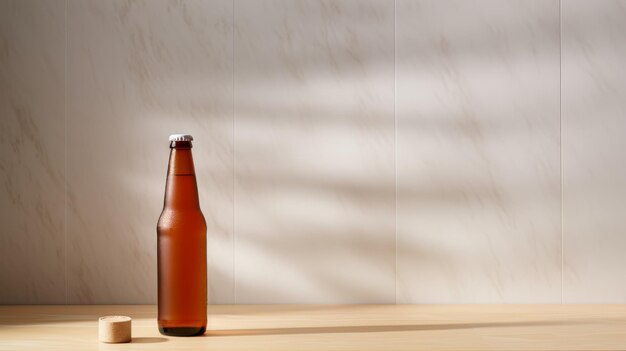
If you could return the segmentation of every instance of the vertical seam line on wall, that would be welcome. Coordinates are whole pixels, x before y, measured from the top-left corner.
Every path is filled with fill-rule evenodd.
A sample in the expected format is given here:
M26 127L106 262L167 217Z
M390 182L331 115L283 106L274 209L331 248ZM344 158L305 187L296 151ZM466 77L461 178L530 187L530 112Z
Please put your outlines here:
M235 82L235 70L236 66L235 53L235 22L236 18L235 13L235 6L236 0L233 0L232 5L232 94L233 112L232 131L233 153L233 186L232 184L233 198L232 233L233 237L232 248L232 285L233 293L232 300L235 305L237 300L236 289L235 265L236 241L236 232L235 228L236 222L235 218L236 214L236 139L236 127Z
M64 261L65 285L64 289L65 295L65 304L68 304L68 279L67 268L68 264L67 259L68 256L67 251L67 229L68 225L67 220L67 176L68 178L67 169L67 115L67 72L67 57L68 35L67 26L68 28L68 0L65 0L64 33L65 37L64 54L64 135L64 208Z
M396 52L397 40L396 36L397 32L397 1L394 0L394 184L394 195L395 207L394 211L395 215L394 222L394 241L395 267L394 288L395 304L398 303L397 279L398 273L398 253L397 249L398 245L398 219L398 194L397 190L398 186L398 179L397 162L398 158L397 153L397 109L396 105L397 99L397 71Z
M560 179L561 225L561 304L564 304L564 200L563 191L564 187L563 176L563 148L562 117L562 37L563 33L562 14L562 0L559 0L559 148L560 170Z

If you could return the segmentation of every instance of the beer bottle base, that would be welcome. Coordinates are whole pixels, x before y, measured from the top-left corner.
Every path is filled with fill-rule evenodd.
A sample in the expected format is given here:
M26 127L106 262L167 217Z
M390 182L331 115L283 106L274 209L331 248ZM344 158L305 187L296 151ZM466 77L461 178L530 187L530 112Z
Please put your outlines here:
M206 327L159 327L159 331L162 335L171 336L197 336L202 335L206 332Z

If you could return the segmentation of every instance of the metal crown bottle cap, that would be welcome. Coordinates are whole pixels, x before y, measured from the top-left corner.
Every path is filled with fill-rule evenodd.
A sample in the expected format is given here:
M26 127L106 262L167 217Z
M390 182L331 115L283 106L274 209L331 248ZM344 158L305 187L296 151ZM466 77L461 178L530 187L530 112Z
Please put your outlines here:
M193 139L193 137L191 135L187 134L173 134L169 136L169 141L192 141Z

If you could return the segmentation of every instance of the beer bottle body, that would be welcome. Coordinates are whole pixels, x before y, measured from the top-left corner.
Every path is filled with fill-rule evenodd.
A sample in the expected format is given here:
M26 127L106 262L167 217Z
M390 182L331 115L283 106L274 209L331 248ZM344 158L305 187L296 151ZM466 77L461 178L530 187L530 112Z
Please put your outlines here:
M176 336L190 336L203 334L206 330L207 312L206 222L200 209L190 141L173 141L170 146L171 150L166 185L164 207L157 224L158 290L158 324L160 332L165 335Z

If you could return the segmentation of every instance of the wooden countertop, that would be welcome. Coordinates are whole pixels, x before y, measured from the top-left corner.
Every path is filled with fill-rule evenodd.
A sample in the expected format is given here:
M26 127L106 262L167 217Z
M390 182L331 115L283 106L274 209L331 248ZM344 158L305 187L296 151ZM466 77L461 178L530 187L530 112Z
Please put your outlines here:
M208 331L204 336L186 338L161 336L157 330L155 305L84 305L60 306L0 306L0 350L200 350L473 350L626 350L626 305L334 305L235 305L209 306ZM97 341L97 318L101 315L127 314L133 318L133 341L129 344L102 344Z

